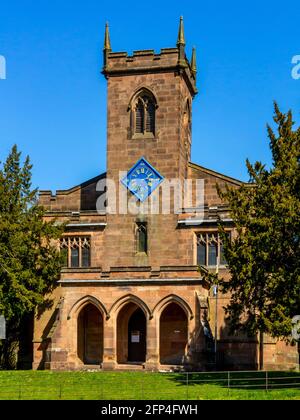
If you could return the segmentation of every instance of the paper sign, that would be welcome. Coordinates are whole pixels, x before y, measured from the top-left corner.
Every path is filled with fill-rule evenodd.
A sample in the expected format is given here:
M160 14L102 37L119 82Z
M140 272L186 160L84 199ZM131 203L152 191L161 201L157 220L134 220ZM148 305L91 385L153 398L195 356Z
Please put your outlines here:
M140 332L138 331L133 331L131 334L131 342L134 343L139 343L140 341Z
M5 316L0 316L0 340L2 340L6 339L6 321L4 317Z

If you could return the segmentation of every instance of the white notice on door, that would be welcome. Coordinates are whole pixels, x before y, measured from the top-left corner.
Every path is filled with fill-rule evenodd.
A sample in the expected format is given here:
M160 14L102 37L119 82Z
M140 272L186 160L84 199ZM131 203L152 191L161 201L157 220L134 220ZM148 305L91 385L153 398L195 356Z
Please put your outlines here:
M138 331L132 331L131 336L131 342L134 343L139 343L140 341L140 332Z

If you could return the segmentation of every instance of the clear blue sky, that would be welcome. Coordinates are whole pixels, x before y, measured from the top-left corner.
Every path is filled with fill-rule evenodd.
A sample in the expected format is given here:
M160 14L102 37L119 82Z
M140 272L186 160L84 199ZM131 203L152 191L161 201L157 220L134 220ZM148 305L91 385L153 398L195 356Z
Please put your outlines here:
M245 158L271 163L265 126L272 121L273 99L277 100L283 111L293 108L295 120L299 122L300 100L300 80L292 80L292 57L300 53L300 39L299 35L300 1L239 1L163 0L142 1L58 0L2 0L0 10L0 55L5 56L7 63L7 80L0 80L0 161L6 156L11 146L16 142L24 154L29 154L34 165L33 182L42 189L62 189L72 187L106 170L106 82L101 74L104 27L106 19L110 24L113 51L155 49L158 53L161 48L176 46L179 16L184 16L188 56L193 45L197 47L199 93L194 102L193 111L193 162L244 180L248 179L245 164Z

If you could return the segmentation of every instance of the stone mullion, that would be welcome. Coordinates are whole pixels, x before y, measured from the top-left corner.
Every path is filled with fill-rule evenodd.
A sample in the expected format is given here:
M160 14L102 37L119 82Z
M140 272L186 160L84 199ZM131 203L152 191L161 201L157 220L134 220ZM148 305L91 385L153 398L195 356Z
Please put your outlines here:
M146 132L147 117L147 113L146 104L143 100L143 134L147 133Z
M103 347L103 359L102 368L105 370L110 370L115 369L117 362L117 325L116 320L114 316L111 316L104 324Z
M82 266L82 240L80 236L78 239L79 253L78 252L79 263L79 268L83 267Z
M221 259L221 245L220 236L218 232L217 237L217 247L218 245L217 253L218 251L217 256L217 265L220 265Z
M131 111L131 136L135 136L134 135L136 131L136 108L137 104L135 104Z
M68 266L70 269L71 265L71 241L69 236L68 238Z
M209 246L208 235L206 232L205 237L206 253L206 265L208 268L209 260Z
M88 247L89 251L89 267L92 267L93 266L92 261L92 242L90 237L89 248Z

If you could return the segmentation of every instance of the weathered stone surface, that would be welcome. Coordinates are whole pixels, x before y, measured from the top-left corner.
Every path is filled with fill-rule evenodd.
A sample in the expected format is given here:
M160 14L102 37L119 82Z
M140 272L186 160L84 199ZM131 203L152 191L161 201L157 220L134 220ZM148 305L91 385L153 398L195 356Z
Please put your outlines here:
M189 162L191 144L185 115L187 103L191 106L195 91L189 67L184 72L177 68L179 51L175 49L164 49L159 56L150 51L135 52L132 58L125 53L109 53L107 59L106 77L108 86L107 161L107 173L66 191L60 191L54 196L49 192L41 192L40 203L48 209L47 220L57 217L60 221L67 221L73 226L67 228L66 235L88 235L91 239L91 269L63 269L59 285L53 295L54 303L52 310L46 312L35 321L33 369L83 369L87 360L83 350L88 347L91 363L98 362L102 369L115 369L128 360L129 341L137 335L128 329L131 317L138 308L142 309L146 322L146 354L144 364L146 370L155 370L161 368L161 363L180 363L191 369L211 369L212 345L204 334L204 325L209 326L213 335L215 330L215 300L207 285L201 280L197 268L197 250L196 237L199 232L216 232L217 223L179 228L178 222L190 218L192 214L142 215L148 226L148 253L142 256L137 254L135 227L138 217L130 214L107 214L96 212L96 202L100 194L96 189L97 182L106 177L114 180L119 187L119 171L127 171L143 156L167 179L203 179L205 187L205 219L215 219L218 214L229 218L228 210L218 197L216 183L222 187L228 184L238 187L241 182ZM245 369L256 369L259 365L259 343L257 337L229 336L223 308L229 297L220 295L218 302L218 363L220 368ZM157 101L155 137L151 138L131 138L130 133L130 115L129 106L132 97L141 88L147 89L153 93ZM296 348L280 343L265 343L264 350L264 368L296 368L298 361ZM90 304L94 309L82 316ZM229 279L229 273L224 269L222 274ZM229 223L228 230L234 229Z

